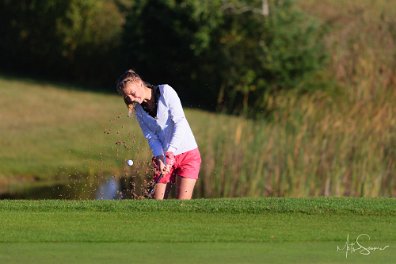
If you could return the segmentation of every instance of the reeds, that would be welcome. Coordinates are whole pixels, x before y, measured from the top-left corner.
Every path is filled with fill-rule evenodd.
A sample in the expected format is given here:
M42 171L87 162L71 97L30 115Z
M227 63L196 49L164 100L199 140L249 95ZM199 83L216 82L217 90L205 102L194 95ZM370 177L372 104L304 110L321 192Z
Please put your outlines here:
M394 108L390 100L377 107L358 104L351 106L347 103L335 107L334 103L314 95L296 100L290 97L286 105L282 105L283 110L276 113L274 121L270 122L248 120L240 118L209 114L198 124L197 117L191 116L203 157L201 180L198 184L198 196L211 197L264 196L291 196L295 197L308 196L393 196L396 192L395 172L396 150L396 132Z
M222 117L215 121L206 120L205 123L211 126L210 131L223 131L223 136L212 136L207 130L199 142L208 149L204 154L203 181L199 184L206 184L200 195L207 196L367 196L396 196L396 190L396 57L395 4L390 1L305 1L300 3L301 8L317 16L330 26L331 30L326 38L327 47L331 56L326 75L331 76L337 85L334 89L303 96L285 94L269 98L270 106L274 109L274 118L268 122L258 122ZM222 187L212 187L209 182L222 183ZM205 162L216 165L206 166Z

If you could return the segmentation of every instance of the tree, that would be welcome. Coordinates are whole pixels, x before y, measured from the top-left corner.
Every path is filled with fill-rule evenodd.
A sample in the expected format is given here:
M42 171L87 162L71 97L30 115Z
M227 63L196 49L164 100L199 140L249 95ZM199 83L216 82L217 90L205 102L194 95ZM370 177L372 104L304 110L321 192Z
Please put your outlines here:
M110 75L114 78L115 72L112 68L119 63L118 47L121 43L121 33L124 16L118 8L120 1L71 0L67 1L59 0L43 1L39 0L31 0L9 1L5 0L0 2L0 19L2 40L0 44L0 54L2 58L0 68L9 72L15 72L42 77L50 79L63 80L70 82L77 81L84 84L101 84L108 83ZM119 3L118 7L115 3Z
M323 27L315 20L298 10L290 0L282 1L271 1L270 14L264 17L257 7L260 3L256 1L256 6L250 1L228 1L223 3L224 16L222 24L217 32L217 36L212 43L211 50L217 50L217 60L222 62L220 79L222 79L219 93L218 102L222 102L226 110L238 113L253 114L266 111L266 102L267 94L286 90L297 89L306 79L313 78L314 74L324 66L326 55L322 39L325 32ZM310 83L315 85L315 81Z

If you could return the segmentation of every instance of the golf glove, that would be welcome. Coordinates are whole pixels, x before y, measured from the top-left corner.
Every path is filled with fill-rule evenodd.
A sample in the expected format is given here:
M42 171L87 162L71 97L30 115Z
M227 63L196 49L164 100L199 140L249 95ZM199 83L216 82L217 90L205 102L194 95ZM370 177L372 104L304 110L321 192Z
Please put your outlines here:
M154 157L152 157L152 165L154 169L154 175L155 177L159 177L161 174L160 162L160 158Z

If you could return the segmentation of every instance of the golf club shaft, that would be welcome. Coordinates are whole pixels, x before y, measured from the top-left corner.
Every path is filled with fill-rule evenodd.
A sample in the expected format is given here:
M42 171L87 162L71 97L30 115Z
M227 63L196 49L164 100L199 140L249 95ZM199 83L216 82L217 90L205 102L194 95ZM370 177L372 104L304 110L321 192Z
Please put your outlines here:
M149 193L149 195L152 195L154 191L156 184L160 181L163 176L163 173L161 173L159 177L158 177L156 181L155 179L154 185L150 188Z

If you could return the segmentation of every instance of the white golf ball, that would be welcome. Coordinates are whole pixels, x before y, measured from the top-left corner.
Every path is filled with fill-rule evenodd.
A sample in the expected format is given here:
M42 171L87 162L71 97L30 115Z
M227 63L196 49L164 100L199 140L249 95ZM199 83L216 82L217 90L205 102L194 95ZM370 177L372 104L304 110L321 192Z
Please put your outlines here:
M128 166L132 166L133 165L133 161L131 160L127 160L127 162Z

